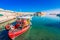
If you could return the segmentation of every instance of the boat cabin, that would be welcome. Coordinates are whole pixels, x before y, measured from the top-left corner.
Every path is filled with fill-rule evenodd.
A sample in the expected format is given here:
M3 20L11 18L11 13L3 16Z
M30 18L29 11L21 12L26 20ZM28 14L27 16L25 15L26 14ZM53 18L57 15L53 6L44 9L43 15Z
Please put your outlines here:
M18 22L22 22L22 21L26 22L27 21L29 25L30 23L30 21L31 17L25 16L20 16L16 18L17 23Z
M19 16L16 18L17 24L19 23L22 28L25 28L26 26L30 26L31 21L30 23L30 17L26 16Z

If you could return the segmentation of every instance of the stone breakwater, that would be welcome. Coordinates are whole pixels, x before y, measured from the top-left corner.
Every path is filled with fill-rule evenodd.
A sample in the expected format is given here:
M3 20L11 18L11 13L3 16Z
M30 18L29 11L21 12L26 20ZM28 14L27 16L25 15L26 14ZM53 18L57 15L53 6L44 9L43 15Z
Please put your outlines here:
M0 23L1 23L11 20L15 18L15 16L7 16L9 17L4 16L2 17L0 17Z

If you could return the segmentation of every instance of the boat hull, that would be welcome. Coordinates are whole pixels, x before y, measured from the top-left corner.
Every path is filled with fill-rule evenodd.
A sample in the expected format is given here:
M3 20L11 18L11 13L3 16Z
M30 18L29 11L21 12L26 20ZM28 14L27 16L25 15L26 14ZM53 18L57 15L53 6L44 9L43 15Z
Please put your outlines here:
M12 39L13 39L21 35L27 31L30 27L31 26L28 26L24 28L23 29L13 33L11 32L8 33L9 37Z

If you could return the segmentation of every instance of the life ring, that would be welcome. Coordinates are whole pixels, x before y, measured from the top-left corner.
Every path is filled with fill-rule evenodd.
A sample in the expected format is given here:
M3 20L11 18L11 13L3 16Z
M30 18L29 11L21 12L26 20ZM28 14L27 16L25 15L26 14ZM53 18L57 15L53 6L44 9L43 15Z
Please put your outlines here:
M10 30L10 25L6 25L5 28L6 30Z

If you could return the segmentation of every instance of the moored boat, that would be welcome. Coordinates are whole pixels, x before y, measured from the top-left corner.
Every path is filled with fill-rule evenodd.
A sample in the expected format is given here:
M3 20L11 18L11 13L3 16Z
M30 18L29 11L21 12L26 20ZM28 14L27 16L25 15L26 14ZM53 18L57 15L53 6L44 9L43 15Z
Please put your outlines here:
M16 20L17 23L15 24L16 25L11 27L11 25L10 24L6 25L6 29L9 30L8 34L11 39L15 39L17 37L23 34L24 33L30 28L30 17L17 17L16 19L18 20ZM13 24L12 24L13 25Z

